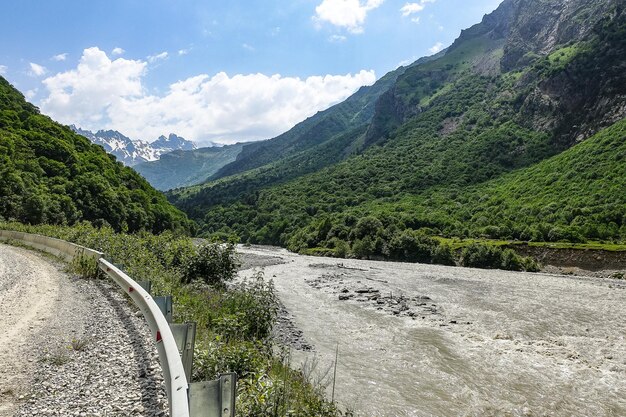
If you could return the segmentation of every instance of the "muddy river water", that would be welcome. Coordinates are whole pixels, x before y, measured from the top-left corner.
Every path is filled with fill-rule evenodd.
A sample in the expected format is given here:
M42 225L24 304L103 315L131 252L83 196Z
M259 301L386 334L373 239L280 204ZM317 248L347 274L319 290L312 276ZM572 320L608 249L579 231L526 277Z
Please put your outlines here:
M544 416L626 416L626 285L624 281L427 265L310 257L293 254L282 249L262 247L239 247L246 269L240 272L244 277L262 269L266 277L274 280L278 294L306 342L314 347L311 351L292 350L292 363L316 363L319 371L329 370L339 349L334 399L360 416Z

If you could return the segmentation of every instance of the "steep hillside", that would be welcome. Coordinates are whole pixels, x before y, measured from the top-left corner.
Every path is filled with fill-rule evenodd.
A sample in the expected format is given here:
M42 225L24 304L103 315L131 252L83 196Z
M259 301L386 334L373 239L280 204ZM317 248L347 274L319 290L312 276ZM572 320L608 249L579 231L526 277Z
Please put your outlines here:
M144 229L153 231L174 230L189 231L190 223L186 216L168 203L164 196L154 189L132 169L125 167L104 151L102 147L91 144L89 140L44 116L4 79L0 76L0 218L28 223L72 224L82 220L88 220L96 224L108 223L117 230L137 231Z
M527 0L506 0L479 24L465 31L442 56L407 67L377 99L370 122L354 130L348 129L316 148L320 154L297 153L257 169L169 194L170 199L199 222L204 233L235 233L248 241L289 245L295 248L335 245L338 240L352 246L363 238L361 220L369 218L367 230L384 230L393 235L396 231L425 229L450 236L478 236L486 233L493 236L544 239L557 239L558 233L550 234L542 224L570 227L554 217L528 216L502 224L502 217L475 223L455 220L441 221L428 215L443 206L435 197L439 191L463 197L482 184L519 172L554 157L626 117L626 32L624 6L621 2L580 0L559 1ZM598 238L591 228L579 228L558 238L578 240ZM330 146L341 138L349 144L348 149L359 149L346 158L336 157L345 148ZM576 223L597 224L606 212L595 217L583 210ZM383 253L385 238L374 233L371 237L373 253ZM623 239L620 219L610 233L601 233L611 239ZM470 214L479 209L478 202L470 198L463 203ZM581 188L581 201L589 202L595 192ZM584 175L573 167L571 175ZM555 204L564 199L554 194ZM610 193L618 192L607 185Z
M216 179L244 172L270 163L279 162L283 158L305 153L314 156L319 153L316 147L345 134L349 131L358 130L369 123L375 112L375 104L378 98L394 84L398 76L405 71L407 67L400 67L381 78L374 85L362 87L354 94L344 101L301 122L288 131L272 139L248 144L243 147L242 151L235 161L221 169L212 178ZM338 151L342 159L352 152L362 149L362 145L343 140L343 148ZM425 57L411 65L429 61L433 57ZM327 166L337 161L333 160L322 165Z
M162 155L158 160L136 164L133 168L145 178L151 185L160 190L166 190L199 184L205 181L222 167L234 161L244 145L242 142L237 144L220 147L216 146L191 150L178 150Z

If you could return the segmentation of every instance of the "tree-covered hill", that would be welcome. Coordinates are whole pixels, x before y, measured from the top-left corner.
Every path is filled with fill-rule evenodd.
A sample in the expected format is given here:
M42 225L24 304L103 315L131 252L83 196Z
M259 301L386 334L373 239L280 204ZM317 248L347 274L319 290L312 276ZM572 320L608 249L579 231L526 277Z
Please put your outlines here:
M168 194L171 201L199 222L202 233L235 233L246 241L287 245L296 249L340 246L383 253L384 244L405 231L420 231L451 236L483 236L543 240L624 239L624 184L613 175L626 165L622 160L623 122L626 112L626 22L623 3L610 0L505 0L496 11L462 34L444 54L403 69L377 99L369 122L345 129L303 151L295 152L251 170ZM559 177L559 164L567 165L568 177ZM543 176L561 179L550 184L543 181ZM588 177L590 166L594 167L593 181ZM576 189L576 198L566 195Z
M191 224L184 214L169 204L164 196L153 188L133 170L125 167L105 152L103 148L92 144L85 138L44 116L4 79L0 76L0 218L7 220L16 220L26 223L72 224L86 219L97 225L107 223L117 230L132 232L142 230L158 232L165 230L190 231Z

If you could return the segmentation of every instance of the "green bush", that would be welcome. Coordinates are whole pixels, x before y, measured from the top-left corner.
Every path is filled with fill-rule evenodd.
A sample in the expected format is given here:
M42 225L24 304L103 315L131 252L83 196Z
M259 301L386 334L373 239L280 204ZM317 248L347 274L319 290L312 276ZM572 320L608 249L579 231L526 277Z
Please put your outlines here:
M491 269L500 269L520 271L530 271L534 272L539 270L537 263L531 258L521 256L510 249L503 249L497 246L478 243L473 243L462 249L459 262L462 266L469 267Z
M198 247L193 255L189 256L184 260L183 271L183 282L188 283L196 279L202 279L206 284L219 285L233 278L238 266L235 255L234 245L231 243L218 244L220 243L212 243L210 244L203 244Z
M104 275L100 269L99 269L97 260L92 257L83 255L75 256L68 266L68 271L75 274L87 279L91 279L102 278Z
M205 347L200 349L196 349L194 353L194 359L193 380L206 380L218 378L220 373L236 372L239 378L245 378L251 373L268 366L271 356L266 346L257 341L225 340L218 335L214 339L207 343Z
M232 318L235 325L230 328L222 323L218 324L216 330L221 329L220 333L225 335L234 336L247 340L264 340L269 337L278 312L278 301L273 282L264 280L262 273L258 273L249 279L245 279L228 290L224 295L222 302L222 311L228 311L227 317ZM232 334L233 329L237 329L238 335Z

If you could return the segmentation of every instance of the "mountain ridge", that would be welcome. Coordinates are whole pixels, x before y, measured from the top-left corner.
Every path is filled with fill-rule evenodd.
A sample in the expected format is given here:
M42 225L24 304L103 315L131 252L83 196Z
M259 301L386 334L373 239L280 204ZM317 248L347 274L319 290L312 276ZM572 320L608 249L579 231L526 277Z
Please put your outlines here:
M203 183L221 168L236 159L245 143L237 143L232 145L217 146L201 148L190 150L176 150L162 154L158 160L138 163L132 167L156 188L163 191Z
M339 244L360 252L383 257L386 247L403 230L427 230L449 236L479 236L483 229L464 227L462 223L448 227L428 218L427 212L436 210L435 202L422 205L422 213L413 213L399 202L406 198L422 198L439 189L456 190L460 194L473 187L535 165L549 159L621 121L626 115L626 30L623 4L614 0L588 1L504 0L498 9L464 32L445 53L406 67L391 76L391 82L367 105L374 110L368 123L333 132L330 138L317 131L322 140L287 153L278 153L263 165L234 169L230 176L218 175L205 184L168 193L168 198L198 222L204 235L235 233L245 241L283 245L299 250L323 247L333 250ZM568 234L585 239L596 238L558 220L554 222ZM377 224L371 235L356 232L360 219L373 218L368 225ZM519 224L511 224L498 237L520 236ZM623 239L620 219L610 239ZM500 227L487 221L480 227ZM549 240L549 232L543 231L540 238ZM325 150L316 156L308 149Z
M144 162L155 161L165 154L177 150L193 150L197 148L193 142L171 133L167 137L162 135L153 142L149 142L138 140L134 140L115 130L99 130L95 133L91 131L82 129L74 125L69 125L69 128L75 132L87 138L93 143L101 146L109 153L113 155L126 166L132 166Z

